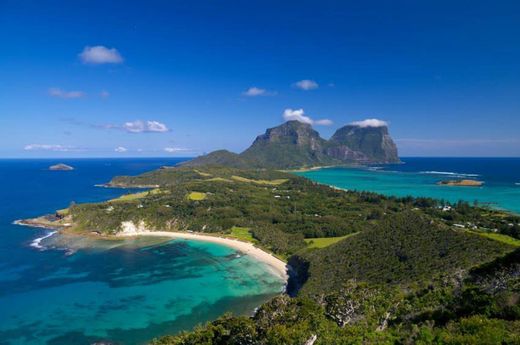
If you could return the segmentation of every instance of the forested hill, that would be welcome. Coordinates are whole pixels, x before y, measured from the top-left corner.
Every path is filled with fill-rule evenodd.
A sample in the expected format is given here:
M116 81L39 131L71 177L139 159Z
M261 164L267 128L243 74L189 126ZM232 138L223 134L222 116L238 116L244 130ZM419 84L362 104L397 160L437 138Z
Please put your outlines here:
M330 140L325 140L308 124L295 121L289 121L279 126L267 129L265 133L258 136L249 148L240 154L236 154L225 150L218 150L183 164L187 166L199 166L216 164L238 168L252 167L261 168L288 169L317 166L359 163L398 163L399 159L396 146L389 134L387 126L369 127L363 127L356 125L348 125L338 129Z

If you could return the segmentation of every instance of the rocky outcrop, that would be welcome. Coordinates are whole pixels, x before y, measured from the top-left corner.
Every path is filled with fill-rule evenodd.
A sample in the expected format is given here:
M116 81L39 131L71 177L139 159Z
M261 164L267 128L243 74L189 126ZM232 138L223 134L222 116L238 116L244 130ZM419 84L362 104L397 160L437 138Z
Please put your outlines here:
M71 166L62 163L58 163L60 164L53 165L49 167L49 170L56 171L70 171L75 169Z
M398 163L399 160L397 148L389 134L387 126L369 127L363 127L355 125L347 125L337 130L328 142L329 146L326 153L330 156L343 161L352 161L364 163Z
M254 167L259 168L292 169L296 168L357 163L398 163L399 159L396 146L389 134L387 126L371 126L349 125L340 128L328 141L320 137L319 133L308 124L296 121L289 121L279 126L267 129L265 133L258 136L249 148L240 154L236 154L225 150L219 150L184 163L184 166L220 165L238 168Z

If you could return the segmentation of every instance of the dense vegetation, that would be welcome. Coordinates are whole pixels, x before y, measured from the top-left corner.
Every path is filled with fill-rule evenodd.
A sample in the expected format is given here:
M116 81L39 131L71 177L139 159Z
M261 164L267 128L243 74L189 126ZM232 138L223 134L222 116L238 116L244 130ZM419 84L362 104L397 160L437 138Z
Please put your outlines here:
M114 178L110 185L119 187L148 186L154 189L101 203L72 205L69 210L78 231L118 232L123 221L144 222L148 228L219 233L253 242L286 258L298 274L291 277L288 288L293 297L282 295L263 305L252 318L226 315L193 331L156 340L153 344L299 344L384 344L520 344L520 282L520 249L515 250L517 243L505 234L518 238L520 218L511 214L473 206L463 202L453 204L427 198L394 198L371 193L337 190L288 173L259 169L238 169L206 166L195 168L165 168L138 176Z
M499 242L459 230L455 230L426 216L421 216L413 211L408 211L386 218L376 226L361 232L322 251L310 251L295 257L293 262L299 262L308 269L301 274L308 278L302 292L318 295L325 291L332 291L346 280L353 279L375 284L405 285L409 286L430 284L441 276L449 276L458 270L463 270L488 261L507 252L511 248Z

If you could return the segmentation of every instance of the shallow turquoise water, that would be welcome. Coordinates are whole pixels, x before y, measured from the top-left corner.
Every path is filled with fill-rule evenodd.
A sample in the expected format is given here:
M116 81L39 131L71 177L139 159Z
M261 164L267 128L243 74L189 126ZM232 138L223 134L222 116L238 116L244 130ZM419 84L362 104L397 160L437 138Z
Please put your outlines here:
M400 165L378 166L359 168L332 168L296 173L321 183L351 190L371 191L394 196L419 196L443 199L452 202L463 200L470 202L477 201L482 204L497 208L508 210L520 214L520 158L403 158L404 164ZM482 180L486 183L481 187L438 186L437 182L448 179L461 179L461 178Z
M136 174L169 163L162 160L90 160L86 161L65 161L78 169L72 172L49 172L44 169L52 162L44 161L0 161L1 181L10 181L1 192L2 199L12 202L0 204L0 345L15 344L83 345L104 339L114 341L119 344L142 344L154 337L192 328L198 323L214 319L228 311L238 314L250 314L259 305L282 290L283 282L264 265L227 247L211 243L180 240L134 239L122 241L95 241L54 235L41 241L42 248L34 248L34 239L44 237L50 231L12 225L13 220L37 215L67 206L71 200L83 202L109 199L126 191L93 187L97 183L104 183L116 174Z

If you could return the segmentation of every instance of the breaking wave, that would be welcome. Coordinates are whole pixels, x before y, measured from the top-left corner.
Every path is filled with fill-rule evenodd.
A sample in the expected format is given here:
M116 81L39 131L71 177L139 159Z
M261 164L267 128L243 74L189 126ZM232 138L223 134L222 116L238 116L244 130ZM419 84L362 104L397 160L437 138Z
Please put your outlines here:
M455 172L435 171L421 171L418 173L423 174L442 175L452 176L457 177L476 177L480 176L479 174L459 173Z
M41 244L43 240L44 240L52 236L58 232L56 231L52 231L43 236L35 239L31 242L30 246L37 249L42 250L46 249L46 247Z

